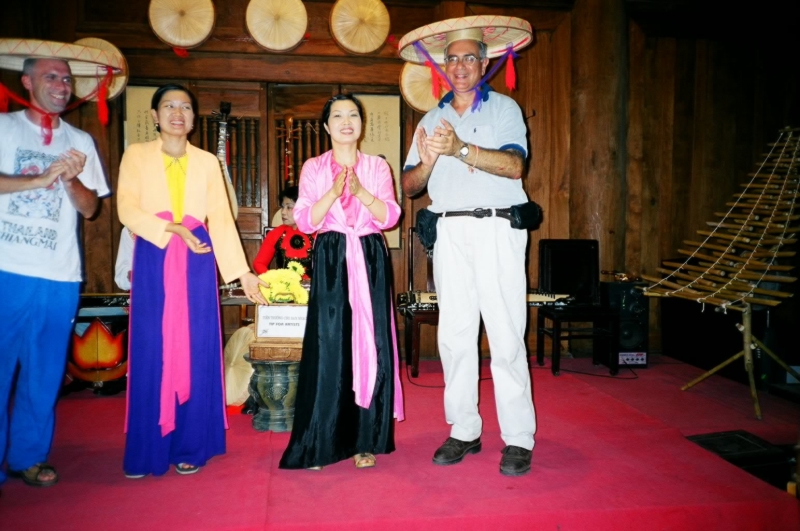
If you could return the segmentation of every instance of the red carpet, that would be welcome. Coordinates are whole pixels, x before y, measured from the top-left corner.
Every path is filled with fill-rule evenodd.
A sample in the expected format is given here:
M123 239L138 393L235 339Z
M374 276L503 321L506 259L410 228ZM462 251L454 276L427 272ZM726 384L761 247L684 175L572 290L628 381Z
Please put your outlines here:
M566 373L554 378L548 370L534 370L534 397L539 423L531 475L508 479L497 472L502 445L496 420L491 379L481 382L481 408L484 418L483 451L452 467L438 467L429 463L433 450L449 435L442 414L441 388L423 388L405 381L407 421L397 424L397 452L379 457L376 469L356 470L349 460L318 471L278 471L277 463L289 437L287 433L255 432L247 415L231 416L227 455L212 460L199 474L126 480L122 473L124 396L99 397L86 390L63 399L58 406L58 427L51 462L60 470L61 482L50 489L33 489L14 479L3 485L0 500L0 530L146 529L195 530L312 530L432 529L673 530L701 529L795 531L800 528L800 503L784 491L771 486L685 439L685 435L742 429L776 444L796 444L800 406L762 393L763 421L755 421L747 387L716 376L683 393L679 387L703 371L659 357L648 369L637 370L639 379L612 379ZM414 383L431 386L442 385L437 363L427 363ZM608 375L585 360L564 360L562 368Z

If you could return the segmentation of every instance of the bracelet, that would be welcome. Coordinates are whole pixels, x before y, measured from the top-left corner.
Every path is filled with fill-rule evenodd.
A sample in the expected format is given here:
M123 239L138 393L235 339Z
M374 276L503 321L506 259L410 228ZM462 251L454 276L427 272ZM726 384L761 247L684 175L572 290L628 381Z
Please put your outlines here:
M476 156L473 163L472 167L470 168L470 172L474 172L480 155L480 150L479 146L475 145L476 151Z
M373 198L371 202L367 205L365 204L364 206L368 208L375 202L376 198L377 197L373 195Z

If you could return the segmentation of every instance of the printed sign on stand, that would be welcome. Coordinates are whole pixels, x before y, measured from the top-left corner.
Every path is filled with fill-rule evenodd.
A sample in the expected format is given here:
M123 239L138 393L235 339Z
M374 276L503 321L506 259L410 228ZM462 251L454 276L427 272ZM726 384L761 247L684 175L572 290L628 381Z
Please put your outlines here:
M268 305L270 306L259 305L256 312L257 316L256 321L256 338L303 338L305 329L308 307L307 305Z

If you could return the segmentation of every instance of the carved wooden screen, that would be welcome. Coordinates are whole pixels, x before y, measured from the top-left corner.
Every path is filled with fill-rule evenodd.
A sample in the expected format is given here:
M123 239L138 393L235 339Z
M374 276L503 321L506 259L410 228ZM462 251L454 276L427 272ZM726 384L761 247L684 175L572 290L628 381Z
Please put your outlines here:
M280 189L297 184L302 164L308 159L319 155L329 149L329 139L323 128L319 119L300 119L296 120L290 115L275 120L275 126L278 152L276 157L281 184Z
M259 172L262 163L258 148L260 144L259 131L259 118L229 118L227 130L229 140L227 157L230 176L236 193L238 205L244 207L261 207L261 196ZM217 155L217 149L219 133L219 122L215 116L200 116L198 121L199 129L200 147Z

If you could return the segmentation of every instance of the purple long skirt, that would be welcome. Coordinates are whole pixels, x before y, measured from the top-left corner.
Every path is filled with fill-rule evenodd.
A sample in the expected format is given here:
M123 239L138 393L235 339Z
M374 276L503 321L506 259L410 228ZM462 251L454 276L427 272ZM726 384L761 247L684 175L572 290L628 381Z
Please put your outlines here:
M147 474L162 475L173 465L183 463L202 467L213 456L225 453L225 419L222 368L223 360L216 264L213 252L200 255L189 252L187 260L188 304L189 309L191 382L190 398L180 406L176 398L175 430L163 436L159 424L160 392L162 376L162 318L164 307L164 264L166 251L141 238L136 238L134 254L129 333L129 357L127 423L124 470L128 474ZM210 238L205 228L201 226L192 232L210 246Z

